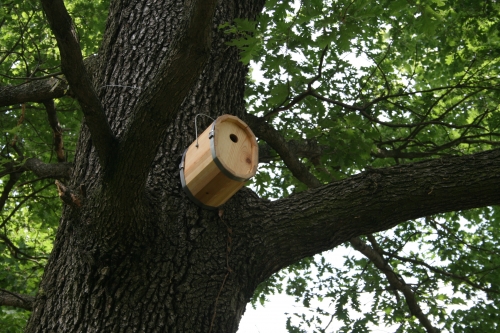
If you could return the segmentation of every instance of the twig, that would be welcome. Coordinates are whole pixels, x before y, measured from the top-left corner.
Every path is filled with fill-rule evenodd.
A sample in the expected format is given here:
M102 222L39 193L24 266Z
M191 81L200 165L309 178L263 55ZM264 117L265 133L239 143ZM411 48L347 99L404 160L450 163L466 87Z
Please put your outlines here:
M0 76L10 79L26 80L25 81L27 82L25 82L19 85L21 85L25 84L31 81L44 80L48 78L55 77L59 76L63 74L62 72L54 72L56 73L48 74L43 76L37 77L16 77L10 76L3 74L0 73Z
M19 203L4 220L0 226L0 228L3 228L10 219L21 207L26 201L34 196L38 193L44 190L53 184L47 184L47 185L33 192L22 200Z

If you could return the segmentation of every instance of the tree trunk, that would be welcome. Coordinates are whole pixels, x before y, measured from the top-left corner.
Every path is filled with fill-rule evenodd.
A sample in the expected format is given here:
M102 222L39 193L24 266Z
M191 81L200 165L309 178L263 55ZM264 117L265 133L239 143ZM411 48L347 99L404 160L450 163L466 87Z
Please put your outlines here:
M136 186L138 180L114 175L120 167L103 168L87 127L83 126L76 155L71 184L59 190L69 192L70 199L65 207L51 257L46 269L26 332L236 332L241 316L257 282L249 278L250 264L245 252L235 253L232 249L231 239L234 232L218 211L204 211L187 199L180 186L179 164L183 151L195 138L194 115L205 114L213 118L228 113L244 117L244 83L247 70L239 61L238 50L225 44L226 37L217 25L242 17L252 18L262 9L263 1L221 1L215 10L210 54L200 78L188 87L189 93L176 113L154 142L137 142L133 149L152 150L154 154L145 171L148 180L143 187ZM95 89L113 131L120 142L125 142L127 132L137 116L134 112L151 83L160 81L161 69L176 60L177 45L182 45L191 13L196 11L195 5L174 1L114 1L111 6L103 47L99 55L100 69L92 75ZM211 124L209 119L202 117L198 120L199 131ZM127 160L134 176L135 161ZM71 203L71 195L78 200ZM183 86L182 79L175 83Z
M241 190L223 208L213 211L201 209L189 200L181 188L178 167L183 152L195 138L194 120L195 114L205 114L214 118L226 113L245 118L243 97L246 68L240 63L237 50L224 44L227 37L218 28L219 24L238 18L254 18L262 8L264 0L220 1L214 9L213 1L201 0L182 3L178 1L112 1L106 32L95 72L89 73L95 94L89 94L85 85L75 87L70 67L63 70L85 113L85 123L82 128L70 184L58 184L61 197L66 203L54 246L26 332L235 332L246 305L257 285L274 272L299 259L333 247L355 236L389 228L406 220L436 213L500 203L500 151L372 171L274 202L263 201L248 189ZM106 123L95 124L101 108L105 113L113 137L106 134ZM199 117L199 132L210 124L209 119ZM87 103L83 97L98 99Z

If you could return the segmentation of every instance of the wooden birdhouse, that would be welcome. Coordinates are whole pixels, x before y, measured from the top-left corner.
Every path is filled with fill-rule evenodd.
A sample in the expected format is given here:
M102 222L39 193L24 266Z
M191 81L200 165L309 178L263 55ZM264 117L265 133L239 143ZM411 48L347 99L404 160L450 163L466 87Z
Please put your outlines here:
M258 163L258 147L255 136L246 123L234 116L224 115L217 118L185 151L180 166L180 176L183 189L194 202L205 208L215 208L223 204L233 196L244 184L250 178L255 175Z

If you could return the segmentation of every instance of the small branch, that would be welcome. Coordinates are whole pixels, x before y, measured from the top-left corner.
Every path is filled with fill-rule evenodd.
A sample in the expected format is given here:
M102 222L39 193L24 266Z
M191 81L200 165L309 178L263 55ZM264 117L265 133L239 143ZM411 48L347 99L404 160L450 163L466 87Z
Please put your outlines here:
M66 156L64 151L62 133L62 129L58 120L55 108L54 102L51 98L50 100L42 101L46 109L48 120L53 132L53 136L54 150L55 150L58 162L66 162Z
M422 266L437 274L444 275L457 280L462 281L471 286L479 290L481 290L487 293L492 293L499 294L500 291L490 288L486 288L478 284L471 281L466 277L457 275L436 267L430 265L421 260L417 259L408 258L402 257L392 253L385 251L381 252L391 258L395 258L403 262L410 263L418 266ZM499 267L495 268L498 269Z
M402 279L399 275L394 272L379 252L375 250L364 242L359 237L355 237L350 240L351 245L358 251L364 255L386 276L389 283L393 288L402 292L405 298L411 314L417 317L420 322L429 333L437 333L438 331L431 323L420 307L415 297L415 294L412 290Z
M42 0L42 5L52 30L56 38L61 57L61 68L70 86L73 93L81 106L86 122L91 134L93 144L96 147L102 167L106 167L116 150L116 141L108 122L101 104L94 90L84 64L77 36L77 32L72 20L67 11L62 0Z
M0 289L0 306L10 306L20 308L27 310L32 311L35 297L12 292L4 289Z
M2 193L0 197L0 211L4 211L5 205L9 196L10 192L16 183L19 179L21 175L22 174L17 172L15 173L11 173L10 176L9 180L4 184Z
M456 232L450 228L444 223L441 223L433 219L427 220L428 219L425 220L430 222L429 223L436 231L439 235L440 230L437 229L439 228L443 228L442 232L447 233L453 237L458 243L467 247L471 249L479 251L488 253L493 256L497 256L500 255L500 249L496 251L494 250L485 249L479 246L475 246L470 244L467 242L462 238L457 236Z
M435 121L442 124L441 120L448 114L454 110L460 104L476 94L485 89L481 88L468 94L464 96L458 101L449 107L437 117L429 122L433 122ZM411 140L415 138L420 131L424 129L429 121L425 122L418 123L416 127L412 129L411 133L407 136L406 141L401 148L405 148ZM452 92L455 88L451 88L443 94L437 98L427 111L424 117L427 118L428 116L440 100L444 99L445 96ZM463 127L468 128L471 126L469 125L463 125Z
M71 206L76 207L81 207L81 200L79 196L73 193L73 191L62 183L57 180L56 179L55 183L57 187L59 196L63 202Z
M22 206L25 202L31 198L32 198L37 194L41 192L50 186L52 184L48 184L39 189L34 191L29 195L23 198L10 213L2 222L0 225L0 228L3 228L12 217Z
M454 86L448 86L410 92L406 92L395 94L380 96L362 105L354 104L349 104L323 96L313 89L310 83L308 89L294 97L287 105L273 109L262 118L267 119L280 112L288 110L307 97L311 96L321 101L331 104L339 106L349 111L358 111L367 119L375 123L389 127L398 128L413 128L428 125L440 125L452 128L463 128L471 125L454 125L439 121L443 116L463 101L483 90L496 90L500 89L497 85L489 86L458 84ZM448 90L440 97L440 99L456 89L475 89L477 90L467 95L458 102L446 110L444 114L434 120L423 122L408 124L398 124L381 121L375 117L371 116L366 110L378 103L382 101L388 101L393 98L410 96L420 94L430 93L444 90ZM312 82L318 79L315 76L311 81ZM433 106L427 111L430 112ZM425 114L424 118L428 116Z
M263 116L263 119L267 120L274 115L280 112L288 110L292 108L292 107L300 102L308 96L310 96L313 92L312 84L313 84L322 77L322 72L324 60L326 53L328 49L328 44L323 50L320 57L320 61L318 69L318 74L309 80L308 85L307 83L308 89L294 97L286 106L282 106L275 108L271 111Z
M312 95L312 91L308 89L294 97L287 105L280 107L275 108L271 111L263 116L263 119L267 120L277 113L284 111L289 110L308 96Z
M22 260L29 260L35 262L36 264L40 264L37 260L44 259L44 260L48 258L49 257L44 257L32 256L28 254L23 251L12 242L6 235L2 234L0 234L0 241L2 241L7 247L11 252L14 258ZM19 257L19 255L23 256L24 257Z
M257 137L267 142L281 157L286 166L287 166L295 177L310 188L314 188L322 185L320 181L310 173L306 166L299 160L292 149L290 149L288 144L279 132L270 125L262 118L247 114L246 119L245 119Z

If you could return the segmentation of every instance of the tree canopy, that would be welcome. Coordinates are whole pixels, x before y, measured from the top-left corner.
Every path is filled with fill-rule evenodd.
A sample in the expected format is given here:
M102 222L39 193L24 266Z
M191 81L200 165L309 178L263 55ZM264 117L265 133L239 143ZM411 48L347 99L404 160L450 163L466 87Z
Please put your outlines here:
M243 63L250 65L245 94L247 113L245 120L259 139L260 169L250 185L260 197L271 199L292 198L299 193L390 166L403 171L405 166L437 160L447 163L455 157L489 160L497 167L500 142L500 4L491 0L378 0L334 0L288 1L268 0L257 20L242 18L216 26L218 32L225 35L227 48L238 48ZM252 303L265 303L267 295L281 291L294 296L308 311L292 315L286 324L289 332L330 332L334 326L343 332L368 332L378 327L389 327L398 332L476 332L497 332L500 320L500 209L498 200L479 208L464 191L462 199L471 201L470 210L444 210L440 213L408 220L389 230L353 237L341 247L352 248L351 255L327 261L337 253L308 257L271 276L256 289ZM83 116L82 108L61 69L61 54L40 2L12 0L0 4L0 116L1 136L0 305L0 326L13 333L23 330L58 228L64 196L53 181L68 179ZM75 25L86 69L91 69L104 35L109 2L72 0L64 2ZM475 179L462 180L457 174L440 176L445 186L475 183ZM411 183L391 184L411 193ZM432 199L435 184L429 183L427 195ZM359 301L363 295L371 295L369 304ZM43 167L57 163L61 169ZM372 188L379 186L374 175Z

